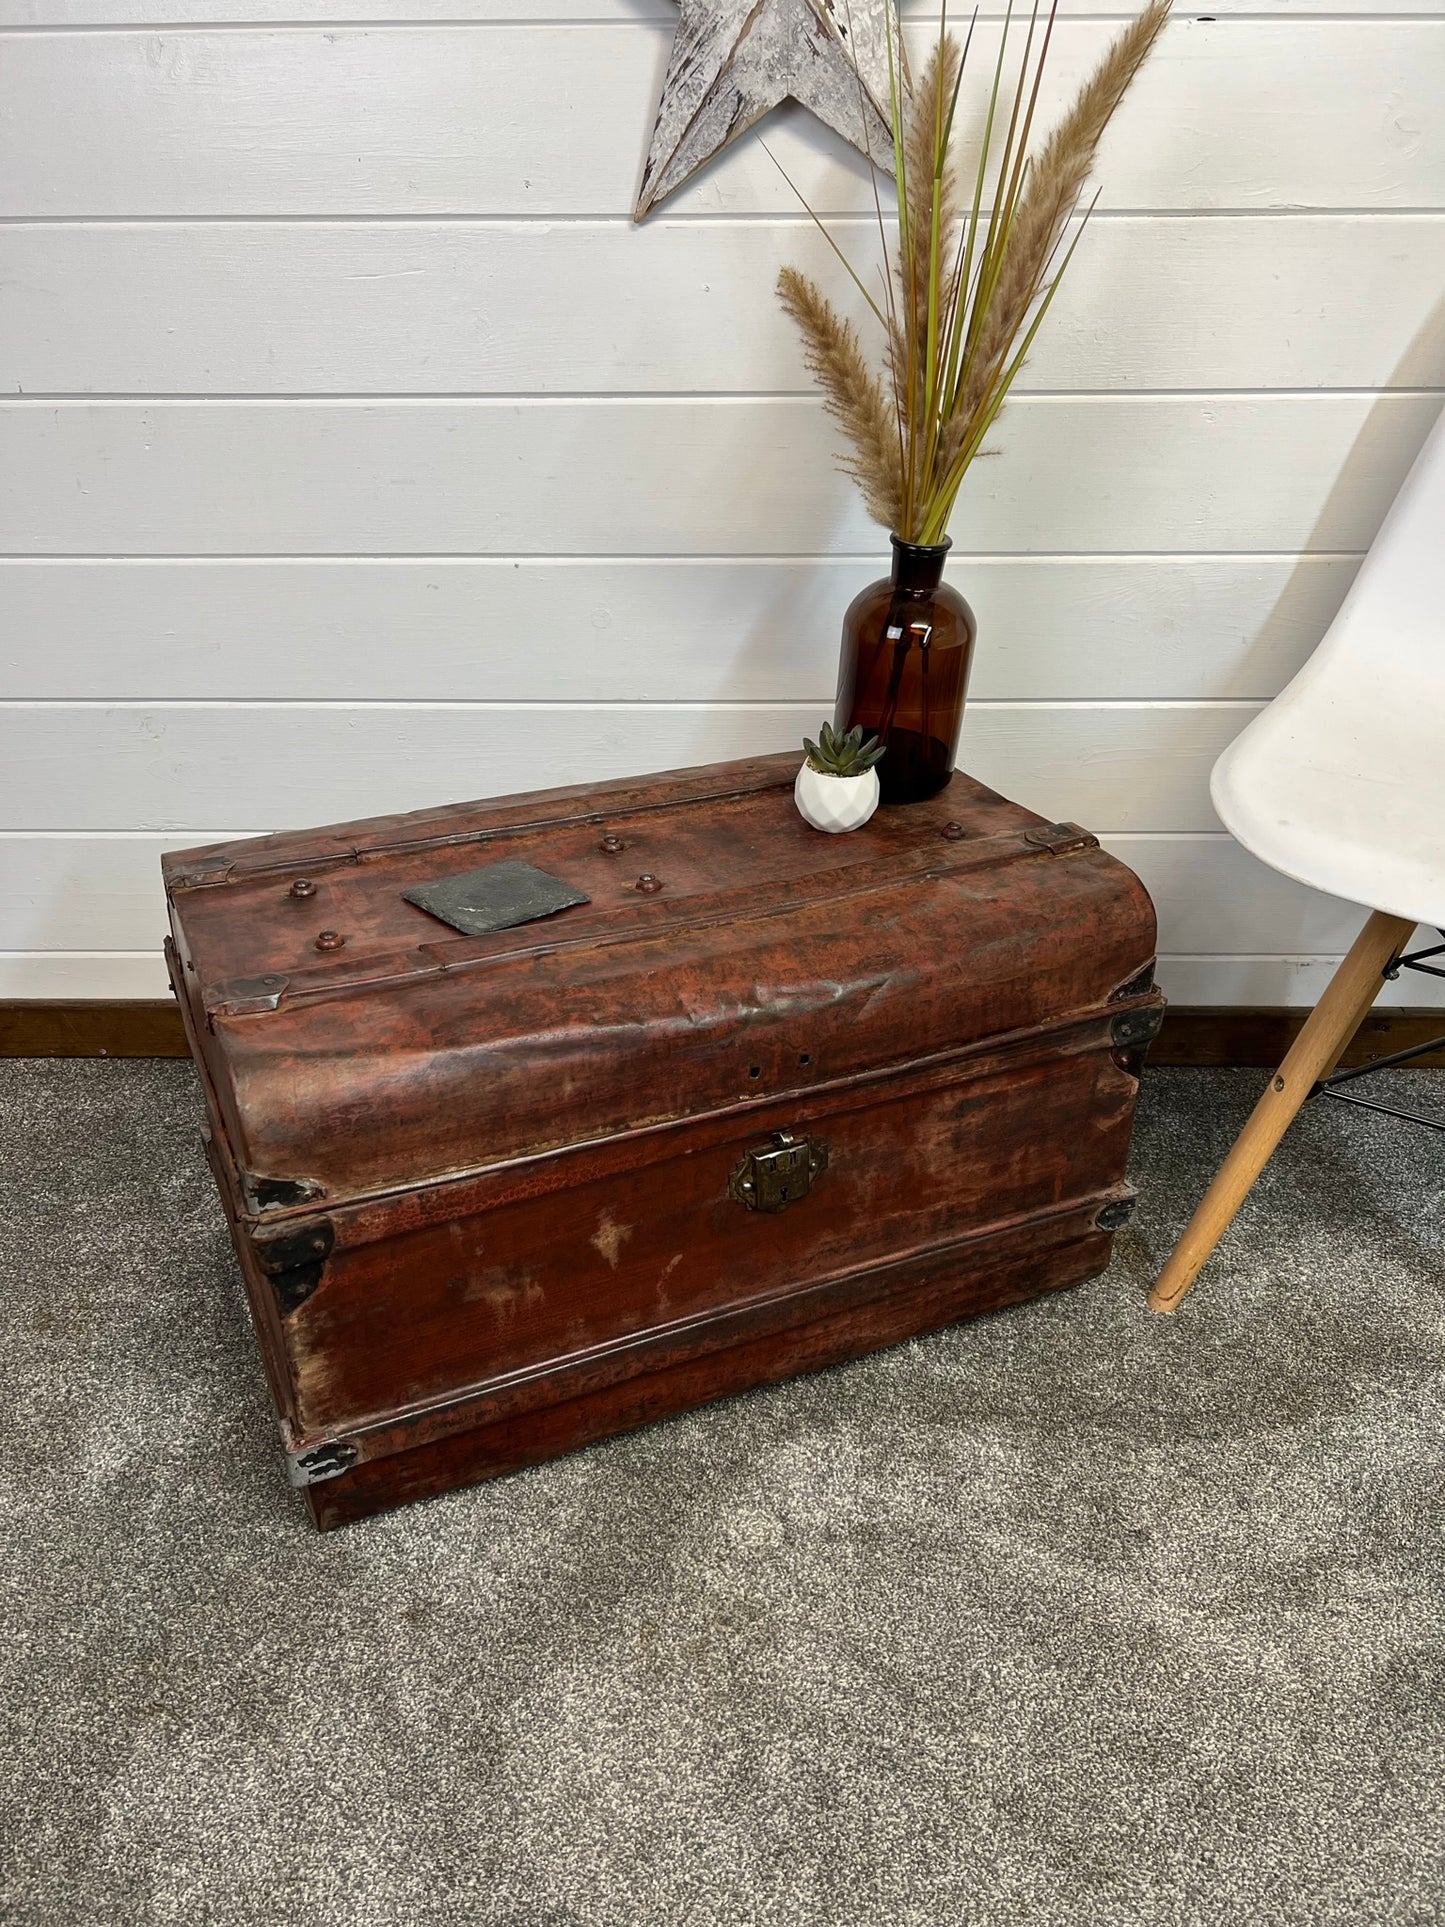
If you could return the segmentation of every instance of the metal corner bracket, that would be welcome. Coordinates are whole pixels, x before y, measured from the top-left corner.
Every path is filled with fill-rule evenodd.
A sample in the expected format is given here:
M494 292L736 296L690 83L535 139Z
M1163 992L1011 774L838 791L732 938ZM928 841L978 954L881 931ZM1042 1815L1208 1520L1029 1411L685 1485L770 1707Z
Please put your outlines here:
M322 1281L325 1263L335 1244L335 1228L328 1217L310 1219L296 1227L259 1230L251 1235L251 1250L260 1269L269 1280L283 1318L303 1305Z
M1072 821L1038 825L1023 832L1023 841L1030 846L1044 850L1053 855L1065 854L1073 851L1098 848L1098 837Z
M304 1488L343 1476L356 1462L359 1455L358 1447L350 1440L325 1440L300 1451L288 1451L286 1455L289 1481L294 1488Z
M1126 1195L1114 1198L1102 1206L1095 1216L1095 1228L1113 1233L1130 1221L1136 1208L1137 1196L1132 1191Z

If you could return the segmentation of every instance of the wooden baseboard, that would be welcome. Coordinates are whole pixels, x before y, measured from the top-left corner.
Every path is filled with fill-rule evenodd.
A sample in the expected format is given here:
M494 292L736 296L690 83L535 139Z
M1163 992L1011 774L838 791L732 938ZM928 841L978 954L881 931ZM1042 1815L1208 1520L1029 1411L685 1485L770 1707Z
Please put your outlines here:
M1156 1065L1272 1068L1280 1064L1310 1014L1307 1009L1276 1007L1171 1008L1148 1061ZM1386 1007L1369 1012L1340 1060L1341 1066L1356 1066L1445 1037L1445 1010ZM1445 1048L1412 1059L1409 1068L1445 1068Z
M175 1058L187 1056L178 1010L171 1000L120 1002L0 1002L0 1057L82 1057ZM1282 1061L1308 1013L1297 1008L1171 1008L1148 1060L1156 1066L1273 1067ZM1384 1008L1371 1011L1342 1060L1347 1065L1359 1064L1445 1036L1445 1011ZM1418 1067L1445 1068L1445 1049L1413 1060Z
M113 1002L95 1001L0 1001L0 1057L96 1057L167 1058L188 1056L178 1007L172 998Z

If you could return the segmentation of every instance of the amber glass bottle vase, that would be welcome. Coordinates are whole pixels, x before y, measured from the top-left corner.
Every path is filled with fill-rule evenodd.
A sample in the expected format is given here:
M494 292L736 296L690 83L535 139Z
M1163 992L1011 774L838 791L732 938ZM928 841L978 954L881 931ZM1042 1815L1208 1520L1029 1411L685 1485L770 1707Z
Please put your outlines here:
M866 736L877 735L886 752L878 766L883 804L923 801L943 788L952 773L963 714L976 629L974 614L962 596L941 580L950 542L921 546L893 537L892 577L875 582L855 597L844 618L835 726L841 732L861 724Z

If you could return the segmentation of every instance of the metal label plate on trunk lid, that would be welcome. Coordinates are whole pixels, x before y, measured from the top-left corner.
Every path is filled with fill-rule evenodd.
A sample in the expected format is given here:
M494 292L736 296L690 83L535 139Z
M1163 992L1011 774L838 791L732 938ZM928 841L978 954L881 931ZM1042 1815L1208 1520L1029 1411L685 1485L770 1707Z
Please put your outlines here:
M464 934L474 936L501 931L591 901L590 897L566 882L523 861L504 861L402 892L405 899Z

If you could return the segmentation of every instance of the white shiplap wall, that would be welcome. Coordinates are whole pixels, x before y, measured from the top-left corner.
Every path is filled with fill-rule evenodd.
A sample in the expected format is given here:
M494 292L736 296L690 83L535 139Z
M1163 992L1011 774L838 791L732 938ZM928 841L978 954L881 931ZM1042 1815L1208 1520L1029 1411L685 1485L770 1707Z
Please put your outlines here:
M671 0L0 0L0 996L160 995L158 853L189 842L790 745L829 708L841 609L887 548L832 467L830 436L770 290L779 262L829 263L755 137L639 231L627 219L672 30ZM1440 4L1232 4L1177 18L1106 142L1103 202L990 460L971 479L955 519L955 578L978 607L982 636L962 756L970 770L1042 810L1096 826L1156 892L1167 988L1183 1003L1311 1001L1359 917L1259 868L1220 833L1206 795L1212 757L1310 651L1435 415L1445 371L1445 30ZM763 130L790 174L866 250L867 183L860 162L795 112ZM1051 110L1097 55L1122 10L1071 5L1058 32Z

